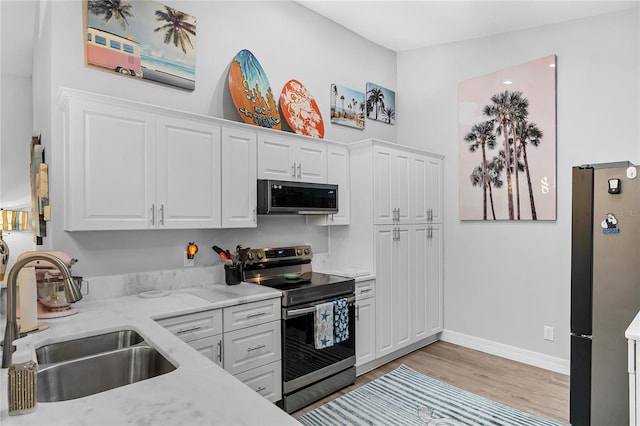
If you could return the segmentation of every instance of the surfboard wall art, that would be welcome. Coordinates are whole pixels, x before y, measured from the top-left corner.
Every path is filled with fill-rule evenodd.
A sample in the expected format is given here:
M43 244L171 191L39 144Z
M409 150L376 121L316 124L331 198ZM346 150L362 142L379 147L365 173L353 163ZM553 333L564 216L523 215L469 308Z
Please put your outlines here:
M291 79L287 82L283 88L280 97L280 106L282 111L282 115L293 131L298 134L309 136L321 139L324 137L324 126L322 116L315 100L306 87L296 80Z
M243 49L234 58L230 67L228 79L230 94L235 105L243 121L248 124L281 130L281 117L266 74L257 59L249 50Z

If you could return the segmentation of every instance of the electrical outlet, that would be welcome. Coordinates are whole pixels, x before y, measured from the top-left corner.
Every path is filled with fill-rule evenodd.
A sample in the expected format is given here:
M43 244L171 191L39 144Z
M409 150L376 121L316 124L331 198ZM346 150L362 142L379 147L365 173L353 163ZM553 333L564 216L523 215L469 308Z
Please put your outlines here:
M544 335L543 333L544 340L553 341L554 341L554 328L551 326L544 326Z
M188 259L187 253L188 252L184 251L184 266L186 267L190 267L194 266L194 263L195 259Z

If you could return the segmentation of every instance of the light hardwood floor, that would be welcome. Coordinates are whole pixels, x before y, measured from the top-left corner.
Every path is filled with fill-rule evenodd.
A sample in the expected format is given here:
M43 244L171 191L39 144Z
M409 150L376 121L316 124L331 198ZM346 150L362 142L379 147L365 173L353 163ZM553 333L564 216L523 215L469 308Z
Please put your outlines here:
M338 397L387 373L402 364L429 376L482 396L540 417L559 420L568 424L569 414L569 380L568 376L488 354L445 342L439 341L382 366L357 378L356 383L292 414L296 418Z

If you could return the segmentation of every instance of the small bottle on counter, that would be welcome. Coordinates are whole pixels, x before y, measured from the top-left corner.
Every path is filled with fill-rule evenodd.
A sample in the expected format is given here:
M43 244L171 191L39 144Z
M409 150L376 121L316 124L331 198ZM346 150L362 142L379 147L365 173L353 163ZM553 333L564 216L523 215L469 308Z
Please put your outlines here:
M33 345L31 341L31 336L15 340L13 343L17 348L12 357L12 364L8 369L8 411L9 415L16 415L27 414L35 411L37 402L37 362Z

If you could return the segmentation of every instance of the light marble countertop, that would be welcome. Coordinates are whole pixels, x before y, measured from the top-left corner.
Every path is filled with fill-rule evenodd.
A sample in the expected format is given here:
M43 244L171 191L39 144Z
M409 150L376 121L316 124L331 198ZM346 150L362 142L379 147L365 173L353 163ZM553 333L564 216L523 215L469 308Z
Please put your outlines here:
M638 312L638 313L634 319L630 324L625 333L625 338L633 340L640 341L640 312Z
M256 301L280 297L280 291L245 283L234 286L216 285L170 291L168 297L144 298L132 296L77 303L78 314L62 318L39 320L50 324L50 329L33 334L36 348L54 342L89 336L122 329L132 329L139 333L179 368L167 374L75 400L38 404L35 413L17 416L7 416L7 369L1 371L0 425L123 425L127 424L152 425L299 425L296 420L202 355L154 321L160 318L197 312Z

